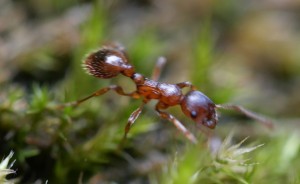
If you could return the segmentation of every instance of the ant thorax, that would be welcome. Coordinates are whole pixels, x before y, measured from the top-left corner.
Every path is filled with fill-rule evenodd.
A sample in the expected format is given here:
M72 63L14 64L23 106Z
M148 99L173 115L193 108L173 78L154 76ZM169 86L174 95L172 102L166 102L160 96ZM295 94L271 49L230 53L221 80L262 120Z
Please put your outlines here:
M168 106L179 105L182 98L182 94L183 96L181 89L177 86L178 85L159 82L152 80L146 78L143 84L137 84L137 91L140 95L149 100L154 99L159 99L161 103L163 103Z
M183 95L181 90L177 85L173 84L162 83L158 83L157 87L160 91L161 95L161 102L162 102L170 106L176 105L180 104Z

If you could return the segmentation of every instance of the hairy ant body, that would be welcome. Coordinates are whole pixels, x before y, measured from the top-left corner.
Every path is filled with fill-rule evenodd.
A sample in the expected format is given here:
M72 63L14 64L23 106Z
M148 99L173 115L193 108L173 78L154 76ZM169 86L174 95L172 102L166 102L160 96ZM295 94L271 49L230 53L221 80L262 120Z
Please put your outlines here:
M249 117L257 120L269 127L273 126L270 121L240 106L234 105L217 105L205 95L189 82L183 82L175 84L164 83L157 81L160 75L161 70L166 61L162 56L158 60L152 75L152 79L146 78L142 74L136 73L134 67L128 62L129 60L122 46L115 44L111 45L105 45L97 51L90 54L87 57L83 62L83 66L87 73L95 77L106 79L115 77L119 74L121 74L132 79L132 80L136 85L136 91L129 93L125 93L121 87L116 85L112 85L101 89L86 97L80 100L62 105L61 107L70 106L76 106L89 99L96 96L99 96L111 90L112 90L121 95L128 96L134 98L143 98L143 102L130 116L125 128L124 138L126 138L131 127L142 111L145 104L151 100L158 100L155 109L160 117L173 123L191 142L196 143L197 141L194 135L190 131L186 129L184 125L172 115L161 110L166 109L171 106L180 105L183 112L186 116L190 118L198 124L203 125L211 129L214 129L218 121L216 109L229 109L237 111ZM186 87L190 88L186 94L182 94L182 88Z

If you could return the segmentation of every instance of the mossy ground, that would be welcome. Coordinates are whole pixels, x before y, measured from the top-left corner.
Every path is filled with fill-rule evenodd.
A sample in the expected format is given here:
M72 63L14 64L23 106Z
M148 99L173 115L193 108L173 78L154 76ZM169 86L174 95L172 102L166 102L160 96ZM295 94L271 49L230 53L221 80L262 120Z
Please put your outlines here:
M36 1L22 2L4 2L7 12L14 10L13 18L19 25L5 23L1 31L3 43L14 43L15 47L4 44L2 48L8 53L1 56L0 83L0 154L4 160L0 163L0 182L24 183L167 183L300 183L299 173L300 169L299 108L299 84L299 55L297 49L300 32L293 18L299 8L290 5L274 7L270 4L261 4L257 2L252 5L233 0L212 3L193 0L188 3L177 1L79 1L75 3L71 1L45 1L41 4ZM150 77L156 59L160 56L165 56L169 60L162 74L161 80L172 83L190 81L217 103L238 103L274 119L275 128L271 131L259 124L235 113L220 112L220 122L216 129L209 132L212 136L207 140L208 136L196 128L192 121L185 117L178 107L168 110L186 125L199 138L199 144L193 145L170 123L159 118L153 110L154 103L149 103L132 128L125 143L122 142L124 127L130 114L140 105L141 101L119 96L112 92L93 99L75 108L56 109L57 105L78 99L110 84L117 84L123 86L127 92L135 89L130 80L121 76L108 80L94 78L85 74L81 67L81 61L88 52L98 48L106 41L119 41L126 47L130 59L138 72ZM281 25L285 25L288 35L277 34ZM16 37L17 29L25 30L26 36ZM32 43L26 47L21 47L27 43Z

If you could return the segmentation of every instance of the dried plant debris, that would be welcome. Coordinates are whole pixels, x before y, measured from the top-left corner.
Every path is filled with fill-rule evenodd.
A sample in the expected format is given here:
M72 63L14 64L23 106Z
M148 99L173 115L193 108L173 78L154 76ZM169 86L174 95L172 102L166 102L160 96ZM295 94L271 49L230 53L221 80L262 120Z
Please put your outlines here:
M12 150L9 155L3 160L0 163L0 183L7 184L13 184L17 181L14 179L6 179L7 176L11 174L13 174L16 172L10 167L12 167L15 161L10 162L12 161L11 160L13 156L14 152Z

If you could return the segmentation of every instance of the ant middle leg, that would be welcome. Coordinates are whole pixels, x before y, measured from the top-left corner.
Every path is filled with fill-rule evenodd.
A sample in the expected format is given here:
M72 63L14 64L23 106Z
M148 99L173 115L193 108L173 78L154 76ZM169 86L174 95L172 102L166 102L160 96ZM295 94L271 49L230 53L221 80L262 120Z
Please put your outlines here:
M166 62L166 58L164 57L159 57L157 61L154 69L152 75L152 80L157 81L159 79L161 72L161 71L164 66Z
M142 111L145 103L141 103L143 104L134 111L132 113L128 119L128 121L125 127L125 130L123 140L127 139L127 135L131 127L134 123L137 118L138 118Z
M116 85L112 85L98 90L90 95L82 99L76 101L63 104L58 106L57 108L60 109L71 106L77 106L86 101L94 97L99 96L111 90L115 91L118 94L125 96L129 96L135 98L139 98L139 95L135 92L129 93L125 93L121 87Z
M165 109L167 107L164 107L161 103L157 103L155 109L158 113L160 117L169 121L173 123L177 129L185 135L187 139L189 139L192 143L196 144L197 142L197 140L193 134L187 129L186 129L184 125L172 115L168 113L161 111L161 109Z

